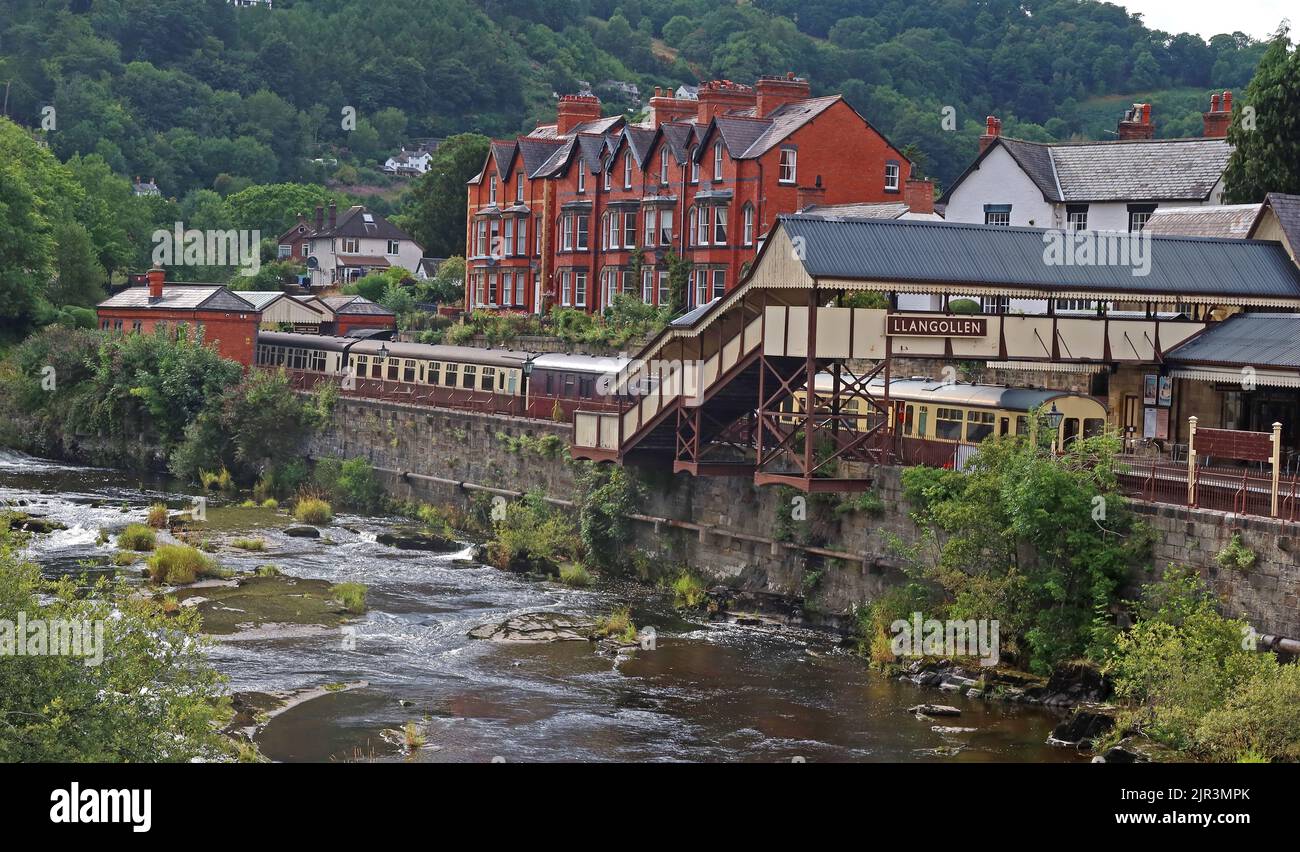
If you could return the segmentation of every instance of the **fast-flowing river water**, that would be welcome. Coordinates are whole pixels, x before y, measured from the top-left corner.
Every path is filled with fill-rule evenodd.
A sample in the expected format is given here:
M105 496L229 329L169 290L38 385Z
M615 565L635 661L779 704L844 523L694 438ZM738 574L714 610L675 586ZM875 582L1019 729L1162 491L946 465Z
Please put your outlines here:
M342 516L321 539L289 538L282 531L292 523L284 514L230 512L223 521L229 534L253 534L266 540L267 552L247 554L221 549L221 564L244 569L271 562L291 576L366 583L369 609L343 637L336 632L234 641L218 639L211 656L236 691L274 691L364 681L366 687L327 693L275 716L256 737L263 753L274 760L571 761L1075 761L1078 755L1043 744L1058 716L1040 708L990 703L904 684L869 671L862 659L841 650L834 636L683 620L662 593L633 584L599 585L582 590L526 579L468 561L469 549L451 555L401 551L375 543L375 535L396 520ZM107 574L113 545L96 543L100 533L144 518L148 505L160 501L182 509L193 492L164 480L144 480L120 471L72 466L0 451L0 503L64 523L68 529L34 537L28 552L47 575L85 571L88 561ZM657 629L656 648L613 657L586 642L511 644L470 639L467 630L517 614L547 610L595 617L628 603L636 624ZM424 747L406 756L383 733L412 721L427 733ZM961 707L961 718L922 722L904 710L925 701ZM959 733L936 730L940 726L974 729Z

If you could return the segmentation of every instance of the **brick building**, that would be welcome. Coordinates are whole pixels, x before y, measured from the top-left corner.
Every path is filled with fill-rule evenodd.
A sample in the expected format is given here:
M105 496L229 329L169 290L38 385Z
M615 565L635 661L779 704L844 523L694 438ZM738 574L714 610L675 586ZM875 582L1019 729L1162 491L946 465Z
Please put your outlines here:
M559 304L599 313L619 291L653 304L666 304L669 298L667 256L670 251L692 263L687 305L703 304L736 286L777 215L817 205L906 200L917 212L933 212L933 192L929 181L913 180L909 160L840 96L812 97L807 80L790 76L762 78L752 87L720 80L702 84L694 100L656 89L645 125L628 125L621 116L601 117L601 102L593 96L564 96L559 101L556 120L514 140L494 141L482 170L468 185L466 307L542 313Z
M148 286L127 288L99 304L97 310L101 329L126 332L151 333L159 326L174 328L183 325L201 332L205 343L214 346L221 356L248 366L252 363L261 314L254 306L221 284L166 284L164 270L155 267L147 273Z

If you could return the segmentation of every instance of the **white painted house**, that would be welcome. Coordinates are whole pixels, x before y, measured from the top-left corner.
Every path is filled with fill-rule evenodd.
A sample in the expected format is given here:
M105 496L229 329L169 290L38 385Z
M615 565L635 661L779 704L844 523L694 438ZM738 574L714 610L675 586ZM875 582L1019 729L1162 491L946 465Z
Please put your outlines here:
M1156 210L1165 207L1184 208L1222 204L1223 178L1232 149L1225 137L1224 112L1216 94L1210 112L1205 113L1206 138L1155 140L1150 104L1134 104L1119 124L1119 139L1111 141L1051 144L1002 137L1000 120L989 116L979 155L939 200L948 222L1075 231L1126 233L1140 232ZM989 300L982 305L984 312L1046 313L1046 301ZM900 308L912 310L942 310L941 296L900 296ZM1093 311L1097 306L1073 300L1057 303L1058 310ZM1230 106L1230 93L1222 103Z
M289 248L288 256L301 257L308 269L312 289L330 288L396 266L414 273L424 255L423 248L407 234L384 217L358 204L338 214L331 203L326 220L318 207L316 227L307 226L301 233L296 227L280 239L281 244Z

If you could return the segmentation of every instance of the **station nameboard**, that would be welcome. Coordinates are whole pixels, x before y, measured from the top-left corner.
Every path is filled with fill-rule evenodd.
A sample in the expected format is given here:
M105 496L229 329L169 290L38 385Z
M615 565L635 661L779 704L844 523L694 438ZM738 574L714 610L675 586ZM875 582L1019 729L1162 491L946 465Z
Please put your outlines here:
M972 317L938 316L930 317L920 316L888 315L887 334L891 336L935 337L982 337L987 335L987 319Z

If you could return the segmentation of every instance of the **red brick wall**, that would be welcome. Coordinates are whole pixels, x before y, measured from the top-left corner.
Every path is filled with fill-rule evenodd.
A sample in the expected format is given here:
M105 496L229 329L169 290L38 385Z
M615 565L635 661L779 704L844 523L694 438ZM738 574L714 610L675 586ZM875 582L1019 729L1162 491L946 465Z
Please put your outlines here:
M107 321L111 330L117 320L122 320L122 331L132 333L136 320L141 323L141 333L152 333L159 322L174 327L177 323L185 323L191 328L202 326L205 345L214 346L221 356L238 362L248 368L253 362L257 333L261 317L260 312L241 314L218 311L199 311L99 309L100 328Z

